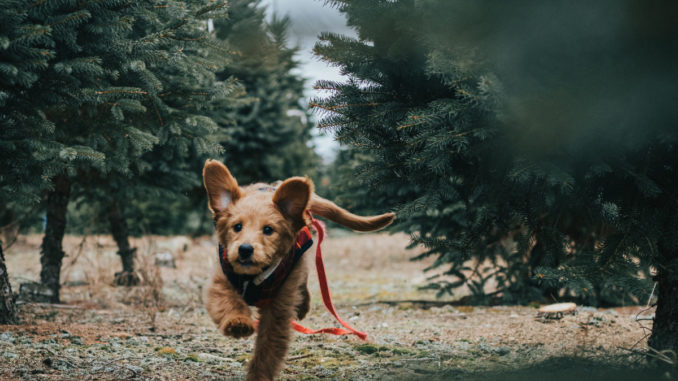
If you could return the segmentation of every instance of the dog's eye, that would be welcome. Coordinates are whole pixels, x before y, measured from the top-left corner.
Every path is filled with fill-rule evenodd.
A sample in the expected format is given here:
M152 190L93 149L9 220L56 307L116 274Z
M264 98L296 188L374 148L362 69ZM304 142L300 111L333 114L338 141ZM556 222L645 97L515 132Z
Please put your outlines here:
M243 224L239 223L233 226L233 230L236 232L240 232L242 229L242 225Z
M263 231L264 235L269 235L273 234L273 228L272 228L269 226L264 226Z

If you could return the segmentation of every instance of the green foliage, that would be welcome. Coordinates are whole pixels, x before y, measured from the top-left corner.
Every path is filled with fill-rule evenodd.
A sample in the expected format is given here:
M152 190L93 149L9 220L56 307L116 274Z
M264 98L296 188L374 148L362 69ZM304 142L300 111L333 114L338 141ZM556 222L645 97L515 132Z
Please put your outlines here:
M50 136L54 131L54 124L47 120L43 112L33 106L27 92L44 72L50 59L54 56L51 27L29 19L27 11L32 1L0 1L0 92L0 173L0 226L10 222L18 215L22 215L39 201L39 192L48 185L46 179L55 173L48 163L61 148L60 144L51 140Z
M41 153L49 163L52 174L67 172L75 188L74 198L88 200L96 216L105 217L104 211L112 204L119 204L121 208L139 198L164 196L171 199L181 192L196 188L200 183L200 160L218 155L222 150L216 139L218 125L205 115L212 108L229 101L240 88L234 81L218 81L215 73L222 68L228 55L227 50L207 29L207 20L225 16L225 2L207 0L196 2L173 1L132 3L120 1L86 2L39 2L28 8L28 18L50 25L54 55L39 79L29 88L32 106L44 113L54 126L50 139L61 147L58 151Z
M593 304L644 302L651 288L649 267L673 266L678 255L675 195L678 191L675 130L676 108L670 105L677 78L672 50L670 17L661 16L658 23L647 21L666 12L674 15L677 8L645 7L631 1L613 7L615 18L609 14L613 2L602 2L583 8L564 2L505 4L434 0L368 1L329 1L347 16L348 24L356 29L358 38L325 33L314 49L317 55L350 77L345 83L321 81L315 86L330 94L312 103L324 116L321 126L331 129L348 150L340 154L334 184L345 184L342 195L364 210L394 208L399 215L395 229L412 234L412 245L423 244L427 250L417 258L435 257L432 268L438 270L429 287L449 295L463 285L470 289L475 302L524 302L543 299L574 299ZM651 44L636 35L653 36ZM664 94L651 105L654 94ZM595 29L586 23L595 19ZM630 105L628 99L643 99ZM651 79L642 86L640 78Z
M224 161L242 185L254 182L270 182L292 176L307 175L314 178L319 160L310 144L312 127L307 108L301 105L304 81L295 71L299 65L293 58L298 49L286 47L287 19L265 20L265 10L258 1L245 0L229 1L229 17L225 19L214 19L216 42L228 48L228 55L216 75L218 80L228 83L235 82L238 86L237 98L222 99L203 113L217 124L215 140L223 150L220 154L210 156ZM128 212L134 233L172 233L209 234L213 229L202 182L192 182L192 187L184 190L180 196L175 195L144 197L136 209ZM151 215L162 215L168 208L185 218L167 217L163 219L150 219ZM198 158L192 167L192 175L199 175L205 158Z
M76 206L69 209L69 232L107 232L106 210L113 203L123 208L132 234L157 233L167 234L208 232L212 230L200 174L205 158L219 158L230 164L241 182L270 181L294 175L313 175L318 159L309 143L311 126L307 110L299 104L303 91L303 79L293 73L297 66L294 56L296 49L286 48L285 37L289 22L285 19L266 22L258 1L230 1L226 18L224 2L206 1L196 2L145 2L132 5L113 2L97 3L83 22L73 25L77 47L58 42L59 52L33 91L56 88L58 83L71 83L72 88L61 85L49 112L58 128L51 138L65 146L59 152L48 156L55 173L66 170L72 175ZM57 12L68 13L84 4L64 4L44 10L46 18ZM208 31L208 19L214 22L216 30Z

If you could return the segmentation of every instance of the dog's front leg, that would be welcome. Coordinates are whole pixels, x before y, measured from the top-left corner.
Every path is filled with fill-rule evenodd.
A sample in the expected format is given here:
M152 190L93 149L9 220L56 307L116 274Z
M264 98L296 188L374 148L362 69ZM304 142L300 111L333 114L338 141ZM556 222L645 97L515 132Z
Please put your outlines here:
M247 380L251 381L274 380L282 368L288 349L291 336L291 332L290 323L293 317L294 311L294 305L283 305L276 300L272 304L260 310L260 319L257 332L254 354L250 364Z
M207 299L206 308L210 316L221 332L225 335L237 338L245 337L250 335L255 331L254 324L251 318L251 309L238 294L220 269L214 276L211 284L207 291Z
M275 379L282 369L292 335L291 322L296 314L296 308L302 301L300 289L307 276L306 264L302 262L295 268L290 276L282 286L273 300L269 305L260 309L260 319L258 327L253 358L250 363L247 381L270 381Z

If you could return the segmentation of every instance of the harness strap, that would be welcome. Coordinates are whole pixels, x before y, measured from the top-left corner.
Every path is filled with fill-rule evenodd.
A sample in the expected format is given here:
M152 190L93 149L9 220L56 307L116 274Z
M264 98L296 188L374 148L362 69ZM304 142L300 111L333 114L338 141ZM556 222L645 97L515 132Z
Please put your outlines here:
M232 268L226 257L225 249L219 243L219 258L222 270L231 284L238 292L246 303L258 307L263 307L271 303L281 285L284 283L291 272L303 255L313 243L311 233L309 229L304 227L297 236L297 240L286 256L274 262L263 272L258 275L253 275L237 274Z
M367 340L367 333L356 330L340 318L332 302L328 283L322 256L322 252L321 245L325 236L325 227L322 222L314 218L309 210L313 228L318 233L318 243L316 249L316 267L318 275L319 285L324 305L327 309L345 329L333 327L314 330L305 327L291 320L291 327L298 332L306 334L313 334L324 333L336 335L343 335L352 334L363 340ZM231 270L225 255L223 247L219 244L219 256L223 271L227 276L232 285L236 287L241 284L243 298L251 305L262 307L268 304L271 300L258 298L255 300L248 301L247 292L250 283L254 283L253 287L257 287L270 278L281 265L281 261L275 263L263 273L256 277L244 279L241 279ZM304 233L299 237L306 237L297 240L292 250L293 258L292 267L301 256L312 243L310 233L307 228L304 228ZM282 284L289 274L286 270L284 277L280 278ZM258 326L258 321L255 321L255 326Z
M293 321L291 322L292 328L301 333L308 334L327 333L337 335L353 334L363 340L367 340L367 333L356 330L340 318L334 307L332 302L324 266L321 247L325 234L325 229L324 225L321 221L317 220L311 216L312 220L312 225L318 236L318 242L316 250L316 268L317 268L319 284L324 304L328 310L345 329L337 328L326 328L318 330L312 330L300 325Z
M271 276L280 264L281 260L282 262L282 257L279 257L276 262L270 265L268 269L261 273L253 279L253 283L258 286L259 285Z

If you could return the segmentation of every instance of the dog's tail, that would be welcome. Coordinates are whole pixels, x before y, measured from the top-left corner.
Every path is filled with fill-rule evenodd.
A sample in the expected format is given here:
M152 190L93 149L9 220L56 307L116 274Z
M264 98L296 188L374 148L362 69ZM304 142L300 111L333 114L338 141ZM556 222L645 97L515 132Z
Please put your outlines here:
M391 224L394 220L395 214L391 212L376 216L364 217L353 214L346 210L338 206L334 203L315 194L313 194L311 201L310 210L315 214L319 215L344 226L357 231L374 231L385 227Z

